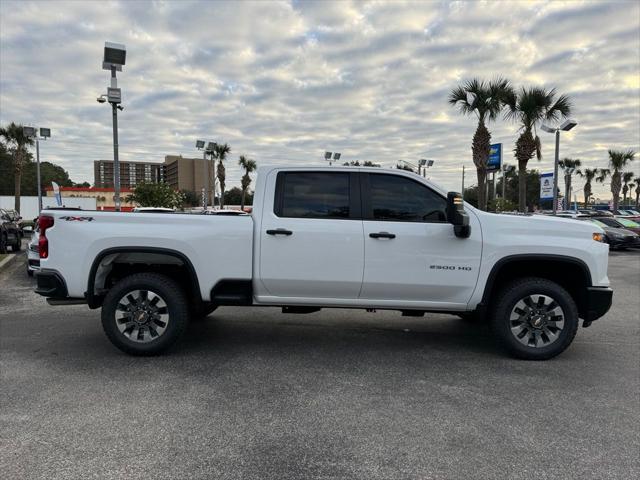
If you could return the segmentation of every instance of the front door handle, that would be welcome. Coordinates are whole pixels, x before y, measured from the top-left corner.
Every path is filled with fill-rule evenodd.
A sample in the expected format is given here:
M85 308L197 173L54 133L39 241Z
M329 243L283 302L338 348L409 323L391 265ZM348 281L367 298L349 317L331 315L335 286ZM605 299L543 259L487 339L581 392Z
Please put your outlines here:
M293 232L282 228L277 228L279 229L270 229L265 232L269 235L282 235L289 236L293 234Z
M371 233L368 235L372 238L378 239L382 238L393 239L397 236L395 234L387 232L380 232L376 233Z

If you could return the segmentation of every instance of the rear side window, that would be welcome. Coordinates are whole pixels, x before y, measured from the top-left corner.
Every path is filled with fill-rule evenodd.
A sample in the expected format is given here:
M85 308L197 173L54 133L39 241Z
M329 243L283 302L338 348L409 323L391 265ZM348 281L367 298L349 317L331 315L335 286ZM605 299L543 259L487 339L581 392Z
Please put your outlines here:
M369 174L371 213L374 220L389 221L420 222L446 222L446 200L422 184L403 176L379 174Z
M278 176L275 214L281 217L338 219L350 217L350 173L314 172L282 172Z

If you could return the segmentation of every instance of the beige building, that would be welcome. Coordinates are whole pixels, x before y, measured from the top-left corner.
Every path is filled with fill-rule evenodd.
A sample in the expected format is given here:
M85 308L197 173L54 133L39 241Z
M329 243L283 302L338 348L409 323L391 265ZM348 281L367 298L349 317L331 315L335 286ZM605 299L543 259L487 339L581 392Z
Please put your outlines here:
M181 156L167 155L164 162L165 182L175 189L192 191L200 194L204 187L205 165L205 160L201 158L185 158ZM209 160L209 190L212 191L212 162Z
M61 185L60 190L64 204L64 198L71 198L75 197L82 198L95 198L97 210L115 210L115 203L114 199L115 195L113 188L81 187L62 187ZM126 197L133 192L130 188L121 188L120 194L121 198L121 211L129 211L133 209L135 205L125 201ZM45 188L47 198L54 196L53 188L50 185Z

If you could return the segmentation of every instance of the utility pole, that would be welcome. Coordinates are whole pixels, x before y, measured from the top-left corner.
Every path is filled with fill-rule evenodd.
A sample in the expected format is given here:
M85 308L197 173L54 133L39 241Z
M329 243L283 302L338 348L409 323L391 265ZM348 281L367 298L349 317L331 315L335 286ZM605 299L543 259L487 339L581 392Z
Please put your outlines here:
M464 198L464 193L465 189L464 185L465 179L465 167L463 164L462 171L462 177L461 196L463 200Z
M558 207L558 177L559 155L559 148L560 130L556 128L555 133L555 150L554 173L553 198L553 215L556 215Z

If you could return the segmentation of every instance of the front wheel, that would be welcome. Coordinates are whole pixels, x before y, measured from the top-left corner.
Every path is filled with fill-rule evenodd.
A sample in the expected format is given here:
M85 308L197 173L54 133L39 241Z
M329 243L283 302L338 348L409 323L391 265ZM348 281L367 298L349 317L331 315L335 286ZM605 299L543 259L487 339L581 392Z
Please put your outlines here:
M512 282L505 286L495 305L491 321L493 330L502 346L515 357L530 360L544 360L554 357L564 351L572 342L576 334L579 324L577 307L571 295L559 284L542 278L524 278Z
M188 305L185 294L179 285L171 279L163 275L154 273L142 273L129 276L121 280L108 292L103 303L101 315L103 328L107 336L116 347L131 355L154 355L164 352L176 342L186 328L189 315Z

